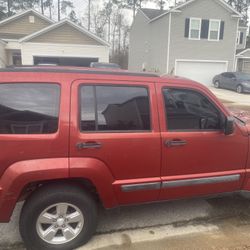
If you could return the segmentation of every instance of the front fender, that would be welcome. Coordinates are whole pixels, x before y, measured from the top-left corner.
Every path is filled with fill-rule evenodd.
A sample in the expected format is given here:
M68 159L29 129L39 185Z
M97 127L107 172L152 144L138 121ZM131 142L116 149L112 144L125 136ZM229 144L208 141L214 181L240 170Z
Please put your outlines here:
M69 177L69 165L68 158L55 158L51 159L40 159L24 161L17 162L10 166L4 173L0 180L0 222L8 222L12 214L13 210L24 187L28 184L34 182L51 180L60 179L64 179Z
M106 165L106 164L99 160L94 158L70 158L70 178L83 178L88 179L93 183L97 190L100 197L105 208L110 208L114 207L118 205L112 185L114 181L114 179L109 169Z

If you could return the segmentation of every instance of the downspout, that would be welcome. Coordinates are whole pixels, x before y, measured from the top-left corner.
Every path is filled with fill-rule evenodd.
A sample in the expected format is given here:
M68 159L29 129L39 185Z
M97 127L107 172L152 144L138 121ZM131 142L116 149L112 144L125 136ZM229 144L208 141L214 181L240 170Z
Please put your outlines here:
M167 75L169 73L169 69L170 55L170 50L171 34L171 28L172 18L172 14L170 11L169 16L169 22L168 37L168 41L167 56L167 69L166 67L167 73L166 71Z
M240 18L238 18L237 23L237 28L236 35L235 44L234 59L233 70L236 71L237 67L236 69L237 65L236 60L237 46L237 39L239 27L239 24Z

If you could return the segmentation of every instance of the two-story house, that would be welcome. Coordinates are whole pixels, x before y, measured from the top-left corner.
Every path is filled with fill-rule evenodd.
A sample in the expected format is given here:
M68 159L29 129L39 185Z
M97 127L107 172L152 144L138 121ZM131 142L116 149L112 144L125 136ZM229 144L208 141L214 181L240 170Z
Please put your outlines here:
M237 68L237 60L236 53L237 49L244 49L246 44L246 36L247 28L240 24L241 14L222 0L190 0L167 11L162 11L151 9L142 9L138 11L131 29L130 36L129 65L129 70L142 71L150 71L157 72L161 74L173 74L193 79L208 85L210 85L214 75L226 71L235 71Z
M83 27L76 24L66 19L56 22L50 19L38 12L32 9L30 9L19 13L4 20L0 21L0 67L3 67L13 65L55 64L63 66L89 66L91 62L109 62L109 44L105 41L87 30Z

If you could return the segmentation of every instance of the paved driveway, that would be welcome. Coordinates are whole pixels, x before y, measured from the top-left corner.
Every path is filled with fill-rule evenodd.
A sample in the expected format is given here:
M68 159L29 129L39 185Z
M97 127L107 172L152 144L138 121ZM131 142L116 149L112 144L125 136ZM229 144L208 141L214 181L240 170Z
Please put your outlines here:
M244 224L249 226L248 232L250 236L250 201L237 196L232 196L225 198L203 199L187 200L144 205L128 207L123 207L119 209L111 210L106 211L100 207L99 212L100 219L96 235L93 238L87 245L78 250L92 250L101 248L108 249L118 249L120 244L124 247L136 244L134 249L142 249L136 247L138 243L138 247L145 241L159 241L159 243L166 238L179 237L185 239L186 235L201 233L211 233L218 231L218 224L230 218L234 220L240 218ZM0 250L12 249L19 250L23 249L18 231L18 215L22 204L19 204L14 213L11 223L7 224L0 224Z

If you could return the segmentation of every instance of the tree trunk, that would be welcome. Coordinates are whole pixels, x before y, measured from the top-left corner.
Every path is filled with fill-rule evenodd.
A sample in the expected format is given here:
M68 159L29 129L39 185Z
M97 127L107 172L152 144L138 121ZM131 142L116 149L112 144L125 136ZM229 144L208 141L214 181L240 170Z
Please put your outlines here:
M61 11L60 0L58 0L58 21L60 21L61 17L60 18Z
M110 43L111 29L111 18L109 15L108 24L108 42Z
M41 11L44 16L44 5L43 0L41 0Z
M89 0L88 3L88 29L90 32L91 22L91 0Z
M135 17L136 7L136 0L133 0L133 21Z
M8 17L10 17L11 13L11 2L10 1L12 0L8 0L7 3L7 4Z
M50 0L49 9L50 19L52 19L52 2Z

